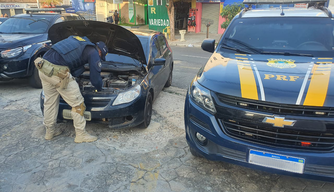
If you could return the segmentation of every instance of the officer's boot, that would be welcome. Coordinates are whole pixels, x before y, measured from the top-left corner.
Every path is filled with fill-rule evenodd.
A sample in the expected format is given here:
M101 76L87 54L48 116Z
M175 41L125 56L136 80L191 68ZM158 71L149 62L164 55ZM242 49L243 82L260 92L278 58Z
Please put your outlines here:
M95 136L93 136L86 132L85 129L81 130L82 129L75 129L76 135L74 142L76 143L89 142L93 142L97 140L98 138Z
M46 127L46 131L45 138L46 140L50 140L55 137L61 134L62 132L62 130L53 126L54 127Z

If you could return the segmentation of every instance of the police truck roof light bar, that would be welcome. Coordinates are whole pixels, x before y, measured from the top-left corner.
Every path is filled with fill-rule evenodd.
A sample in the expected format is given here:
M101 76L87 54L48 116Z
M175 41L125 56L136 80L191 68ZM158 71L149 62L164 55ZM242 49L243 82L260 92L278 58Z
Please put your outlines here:
M308 3L325 3L328 1L326 0L244 0L243 3L244 4L291 4Z
M43 12L43 11L47 12L54 11L52 12L57 12L62 13L60 12L65 11L65 9L63 8L28 8L24 10L28 13L39 12Z

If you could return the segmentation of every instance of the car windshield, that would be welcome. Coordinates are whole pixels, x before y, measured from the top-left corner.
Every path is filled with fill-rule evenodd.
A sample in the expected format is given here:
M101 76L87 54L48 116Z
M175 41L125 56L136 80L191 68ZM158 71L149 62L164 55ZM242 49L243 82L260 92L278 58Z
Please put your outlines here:
M11 34L19 33L20 34L31 34L46 33L50 23L48 20L41 18L36 19L28 18L9 18L7 21L0 25L0 33Z
M279 18L247 18L234 20L229 27L220 43L220 49L223 51L258 54L269 54L305 56L324 57L332 57L334 54L334 21L329 18L286 18L283 17Z

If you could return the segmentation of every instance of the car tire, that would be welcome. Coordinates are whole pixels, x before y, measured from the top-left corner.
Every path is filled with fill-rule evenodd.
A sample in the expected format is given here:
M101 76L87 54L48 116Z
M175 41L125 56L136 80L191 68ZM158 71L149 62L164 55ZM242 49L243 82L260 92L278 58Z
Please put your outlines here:
M191 147L189 147L189 149L191 153L194 157L197 157L202 158L202 157L196 150Z
M168 80L167 81L164 87L170 87L172 84L172 75L173 69L171 69Z
M152 112L153 104L152 94L150 92L147 96L145 104L144 115L144 121L139 127L139 128L143 128L144 129L148 127L151 121Z
M29 78L29 83L31 87L36 88L42 88L42 84L39 76L38 70L34 65L33 68L33 73Z

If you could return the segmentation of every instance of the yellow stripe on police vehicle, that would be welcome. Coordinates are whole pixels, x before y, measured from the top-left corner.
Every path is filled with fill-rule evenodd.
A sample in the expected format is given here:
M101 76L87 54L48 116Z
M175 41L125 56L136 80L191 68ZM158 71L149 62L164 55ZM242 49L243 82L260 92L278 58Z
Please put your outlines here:
M305 100L303 105L312 106L323 106L327 95L328 88L331 72L331 64L329 65L314 65L312 69L312 75L309 87L306 95Z
M241 91L241 96L244 98L258 100L258 92L254 74L250 64L249 65L249 61L245 61L247 58L242 58L245 59L245 60L241 61L240 60L237 62L239 74Z

